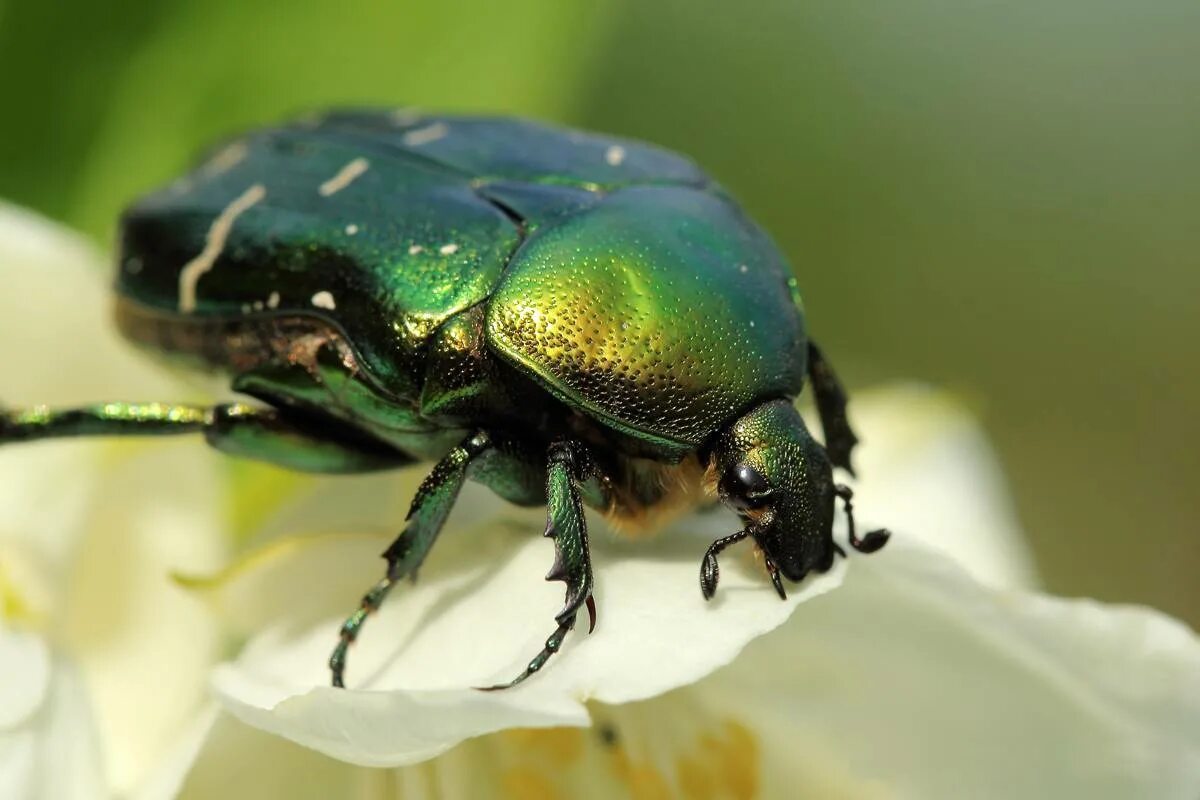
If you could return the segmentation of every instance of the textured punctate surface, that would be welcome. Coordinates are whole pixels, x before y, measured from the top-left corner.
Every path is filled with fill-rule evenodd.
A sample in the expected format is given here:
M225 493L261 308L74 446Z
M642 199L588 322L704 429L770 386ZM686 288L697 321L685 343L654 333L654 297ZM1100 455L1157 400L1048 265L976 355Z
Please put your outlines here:
M540 377L551 390L623 430L693 446L699 445L723 422L757 401L796 394L802 385L806 357L803 319L793 301L786 264L765 235L726 199L716 193L678 186L643 186L616 190L595 206L536 232L518 252L489 305L487 331L493 346Z
M704 184L708 180L687 159L651 146L517 120L494 118L427 117L406 112L344 111L250 134L227 144L190 175L133 206L124 217L118 290L134 300L169 313L216 316L298 314L318 316L344 329L366 369L396 394L415 397L424 343L441 321L488 296L525 231L557 215L588 206L603 196L600 190L642 182Z
M436 117L403 110L384 115L374 111L345 110L328 113L321 118L321 130L381 139L419 153L487 183L504 180L543 184L581 185L602 189L641 183L677 183L703 186L710 180L692 161L676 153L641 142L552 126L515 118L458 116Z

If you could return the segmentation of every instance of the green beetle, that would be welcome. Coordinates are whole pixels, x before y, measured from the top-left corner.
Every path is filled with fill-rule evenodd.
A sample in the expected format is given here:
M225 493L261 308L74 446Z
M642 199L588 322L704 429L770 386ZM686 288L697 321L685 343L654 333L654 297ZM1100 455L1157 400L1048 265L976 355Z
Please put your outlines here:
M437 461L412 502L406 528L385 553L387 572L343 626L330 662L333 684L341 687L347 648L396 582L417 573L466 479L476 479L512 503L546 505L556 560L546 579L566 582L566 603L544 648L507 687L533 675L558 650L583 606L596 623L584 504L628 525L649 525L700 500L706 487L740 515L743 529L712 544L702 560L700 583L705 598L717 589L719 551L737 540L754 539L775 588L830 567L839 548L831 534L835 496L844 499L853 547L868 553L885 544L887 531L855 536L848 488L833 483L832 465L848 470L855 437L845 417L846 395L820 351L807 337L797 286L781 253L725 192L686 158L645 144L512 119L348 110L254 132L225 145L188 176L134 204L122 218L115 318L129 340L185 363L229 375L234 389L262 403L207 406L120 402L68 410L28 409L0 414L0 443L58 436L199 433L216 449L305 471L344 473L393 468L420 460ZM825 435L824 448L811 437L792 402L809 376Z

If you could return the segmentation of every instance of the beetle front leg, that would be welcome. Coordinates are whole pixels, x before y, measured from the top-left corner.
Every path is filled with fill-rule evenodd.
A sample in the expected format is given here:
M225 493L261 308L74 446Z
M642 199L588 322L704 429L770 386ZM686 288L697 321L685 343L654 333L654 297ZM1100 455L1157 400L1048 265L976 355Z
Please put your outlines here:
M547 523L544 535L554 541L555 561L545 580L562 581L566 584L565 604L555 618L558 626L546 641L544 647L512 681L484 688L489 691L513 687L538 672L553 655L559 651L568 632L573 629L580 608L586 604L589 615L589 633L595 627L595 606L592 596L593 578L580 482L599 475L584 446L571 442L560 442L552 445L549 449L546 486Z
M468 469L472 462L492 447L491 437L485 431L478 431L466 439L438 462L419 487L406 518L408 525L383 554L388 563L385 576L364 595L357 610L346 619L340 630L338 643L329 660L332 686L344 687L343 678L348 647L356 640L366 619L377 610L394 585L407 576L414 574L426 557L444 524L468 475Z
M852 451L858 440L848 422L846 411L848 399L844 388L832 368L817 345L810 340L808 346L808 374L813 387L816 403L824 434L826 451L832 464L845 469L853 476L854 472L850 460Z

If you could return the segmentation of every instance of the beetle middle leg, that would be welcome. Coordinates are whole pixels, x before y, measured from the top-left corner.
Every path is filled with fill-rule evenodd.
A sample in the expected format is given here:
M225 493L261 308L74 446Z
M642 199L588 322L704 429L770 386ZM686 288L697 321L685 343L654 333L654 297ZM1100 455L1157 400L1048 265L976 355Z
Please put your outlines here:
M393 587L405 577L414 574L428 554L447 518L467 477L471 463L493 447L492 439L485 431L476 431L439 461L417 490L406 519L408 525L383 554L387 564L385 576L364 595L357 610L346 619L339 632L339 641L329 659L332 686L344 688L344 672L348 648L357 638L366 619L377 610Z
M556 442L549 449L546 482L547 525L544 534L555 542L555 561L545 579L563 581L566 585L565 605L554 618L558 626L547 639L543 648L513 681L484 688L488 691L511 688L538 672L553 655L559 651L568 632L574 628L579 610L585 605L589 614L589 632L595 627L595 605L592 597L593 579L581 488L581 482L588 482L588 489L601 493L604 483L586 448L575 442Z
M815 399L825 438L825 446L831 463L854 474L850 459L852 451L858 440L848 422L846 408L848 401L846 391L818 346L810 340L808 346L808 373L814 391Z

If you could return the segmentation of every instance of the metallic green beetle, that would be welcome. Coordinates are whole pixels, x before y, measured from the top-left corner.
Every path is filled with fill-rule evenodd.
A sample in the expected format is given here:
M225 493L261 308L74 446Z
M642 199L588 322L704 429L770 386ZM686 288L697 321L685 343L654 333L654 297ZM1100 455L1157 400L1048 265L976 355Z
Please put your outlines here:
M706 485L742 518L743 529L712 544L702 561L700 583L705 598L716 590L720 550L748 536L759 546L774 588L830 567L838 548L831 534L835 496L850 510L850 491L832 480L832 465L847 469L856 439L845 418L846 396L820 351L807 337L796 283L779 251L726 193L686 158L645 144L504 118L424 116L410 112L340 111L252 133L227 144L190 175L132 205L122 219L116 314L121 331L136 344L230 376L233 389L262 402L211 407L123 402L66 410L31 409L0 414L0 443L56 436L199 433L225 452L316 472L360 472L436 460L413 501L405 529L384 554L388 569L344 625L330 662L334 685L341 686L347 648L396 582L417 572L468 477L513 503L546 505L556 558L547 579L566 582L566 602L543 649L507 687L537 672L560 647L583 605L596 623L584 503L631 525L654 525L663 514L698 502ZM814 442L792 403L809 376L827 442ZM885 530L856 537L850 516L850 544L867 553L885 544Z

